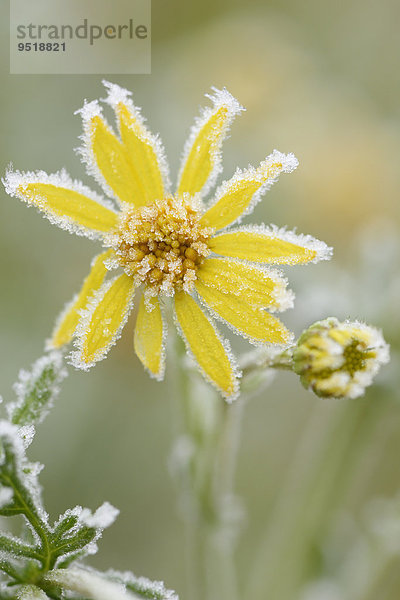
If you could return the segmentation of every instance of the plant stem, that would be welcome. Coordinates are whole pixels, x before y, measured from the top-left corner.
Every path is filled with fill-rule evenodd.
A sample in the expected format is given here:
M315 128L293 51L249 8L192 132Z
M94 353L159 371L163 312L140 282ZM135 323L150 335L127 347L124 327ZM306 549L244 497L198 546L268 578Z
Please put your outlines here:
M186 365L186 354L182 342L176 339L175 386L176 408L179 412L180 434L177 444L186 447L186 454L180 462L178 471L179 499L185 525L186 549L187 597L191 600L237 600L236 577L233 556L236 536L235 507L232 492L242 409L242 400L229 406L208 386L201 381Z

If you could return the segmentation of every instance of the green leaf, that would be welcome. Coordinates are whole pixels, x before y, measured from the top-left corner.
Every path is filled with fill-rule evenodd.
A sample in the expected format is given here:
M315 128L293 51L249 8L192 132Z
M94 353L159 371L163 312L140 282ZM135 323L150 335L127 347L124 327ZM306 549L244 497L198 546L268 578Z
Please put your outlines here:
M103 575L111 580L124 584L127 590L131 591L141 598L148 600L179 600L177 595L174 591L167 589L162 581L152 581L144 577L138 577L130 572L121 572L110 570Z
M17 396L17 401L8 405L7 409L10 421L14 424L24 426L41 423L51 408L55 399L59 392L59 385L67 374L63 361L63 357L60 351L54 351L49 354L41 357L34 363L30 371L21 370L19 374L19 381L14 384L14 390Z

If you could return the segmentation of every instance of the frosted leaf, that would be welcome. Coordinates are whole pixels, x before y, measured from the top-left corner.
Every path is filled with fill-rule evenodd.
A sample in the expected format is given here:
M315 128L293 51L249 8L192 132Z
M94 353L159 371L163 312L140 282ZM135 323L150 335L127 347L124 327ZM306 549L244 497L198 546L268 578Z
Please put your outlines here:
M34 585L27 585L18 591L17 596L17 600L48 600L48 596L41 589Z
M105 502L92 514L87 508L82 513L80 519L81 522L89 527L103 530L111 525L115 521L120 511L109 503Z
M57 557L56 566L64 567L71 563L72 561L97 552L97 542L106 527L110 526L118 515L119 511L110 504L106 502L93 513L87 508L83 508L79 506L69 509L62 514L54 525L51 532L52 543L54 547L53 552Z
M55 399L60 391L60 384L66 376L67 372L63 362L62 352L54 351L37 359L29 371L21 370L19 374L19 379L14 385L14 390L17 396L17 401L7 405L7 412L10 420L15 424L21 426L27 426L33 424L38 424L42 422L52 407ZM24 433L28 440L31 434L28 429L24 429Z
M127 592L124 584L108 580L99 573L91 570L79 568L73 568L71 569L62 569L50 571L45 577L46 581L57 585L71 591L77 592L83 596L91 598L93 600L132 600L137 597Z
M41 488L38 482L37 477L41 467L35 463L30 463L27 459L25 455L24 443L20 435L18 427L6 421L0 421L0 437L2 450L0 462L0 483L9 487L18 488L19 492L18 497L13 495L9 503L2 506L0 513L5 516L23 511L23 506L20 499L22 493L24 497L24 503L28 503L31 511L33 511L46 527L48 526L48 516L42 505L41 494Z
M54 173L48 174L44 171L28 172L13 171L10 165L3 180L2 181L6 191L10 196L19 198L30 205L33 203L19 191L19 188L23 188L30 184L48 184L67 189L78 193L103 206L109 210L115 212L115 208L111 202L93 191L85 185L79 181L72 179L64 169ZM98 239L102 240L104 236L104 232L89 228L79 224L68 216L57 214L45 207L45 198L43 198L43 207L39 202L37 205L43 212L43 214L50 222L71 233L84 236L90 239Z
M19 428L19 434L22 440L23 440L24 448L26 449L29 447L33 440L35 435L35 429L34 425L25 425Z
M150 600L179 600L178 596L174 591L167 589L162 581L152 581L145 577L136 577L132 572L119 572L114 570L110 570L105 573L105 575L116 581L120 581L126 585L126 589L135 593L138 597Z
M1 487L0 490L0 509L11 502L12 501L14 492L13 492L12 488L8 487Z

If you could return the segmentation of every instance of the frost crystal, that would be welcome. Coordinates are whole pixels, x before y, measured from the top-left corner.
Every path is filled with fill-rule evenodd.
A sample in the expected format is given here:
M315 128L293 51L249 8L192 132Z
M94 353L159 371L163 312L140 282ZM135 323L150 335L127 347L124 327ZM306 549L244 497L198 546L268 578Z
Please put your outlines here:
M85 525L99 529L103 530L113 524L119 513L119 510L117 509L109 503L106 502L98 508L93 515L87 508L83 510L80 517L80 521Z

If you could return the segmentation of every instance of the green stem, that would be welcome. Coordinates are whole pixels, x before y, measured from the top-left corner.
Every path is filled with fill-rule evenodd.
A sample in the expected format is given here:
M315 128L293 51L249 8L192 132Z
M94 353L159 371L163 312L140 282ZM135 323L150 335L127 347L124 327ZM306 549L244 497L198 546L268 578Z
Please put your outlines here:
M180 425L180 437L184 439L191 453L178 480L180 500L185 524L186 548L187 596L192 600L235 600L237 596L235 570L233 562L232 525L227 519L226 506L232 502L235 462L242 407L237 404L229 406L208 386L202 383L185 365L186 355L181 340L176 340L175 384Z
M11 475L3 475L3 479L8 486L14 490L14 496L20 506L20 510L39 537L41 542L41 546L39 552L28 546L26 547L31 549L31 554L25 555L36 559L41 562L43 571L46 572L54 566L54 558L52 558L51 548L48 537L48 532L42 521L38 512L35 507L34 502L29 496L28 492L21 486L19 481ZM25 499L27 495L29 500Z

